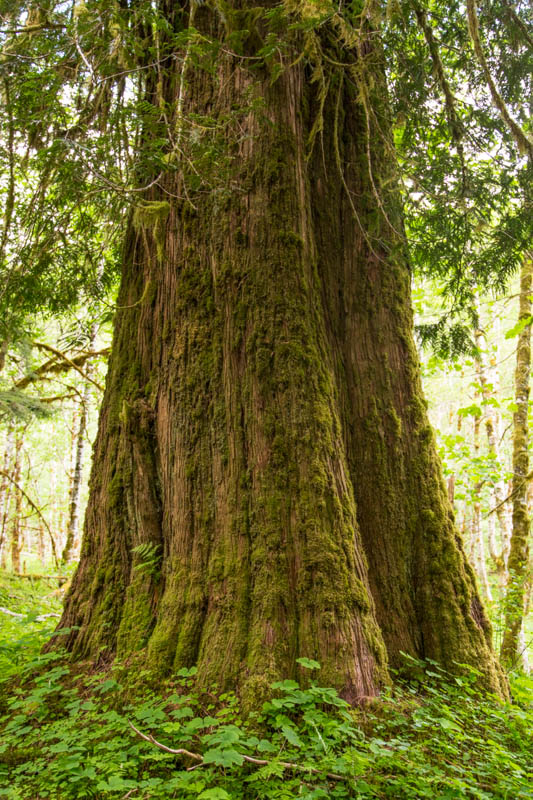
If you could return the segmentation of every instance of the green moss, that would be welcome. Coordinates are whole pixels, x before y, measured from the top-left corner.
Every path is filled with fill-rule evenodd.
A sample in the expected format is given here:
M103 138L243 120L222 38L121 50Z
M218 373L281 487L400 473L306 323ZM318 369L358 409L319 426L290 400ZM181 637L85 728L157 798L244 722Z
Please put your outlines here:
M125 657L145 647L148 640L149 633L153 624L153 616L151 582L148 576L137 575L127 588L119 629L117 635L117 658Z
M158 261L162 261L165 237L165 224L168 218L170 211L170 205L168 201L151 200L139 202L134 208L132 219L133 225L136 230L141 233L150 233L155 243Z

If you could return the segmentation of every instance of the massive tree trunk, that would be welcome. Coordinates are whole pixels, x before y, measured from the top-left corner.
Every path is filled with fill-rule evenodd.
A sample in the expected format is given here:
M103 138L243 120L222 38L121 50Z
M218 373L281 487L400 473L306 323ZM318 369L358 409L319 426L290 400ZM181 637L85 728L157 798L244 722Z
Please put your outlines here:
M332 50L321 79L299 58L296 33L284 69L274 82L266 67L220 53L215 73L190 66L184 79L168 74L163 90L183 114L205 115L226 125L225 181L193 195L184 170L167 175L162 193L153 188L128 228L113 348L97 440L80 566L74 579L61 625L76 626L67 643L80 656L118 653L122 658L145 647L147 664L163 672L197 663L199 680L255 692L276 677L297 675L297 657L313 657L322 663L321 681L335 685L351 700L376 693L387 676L387 661L399 665L402 651L444 662L469 661L484 670L487 683L498 688L499 675L490 647L490 631L453 523L422 395L411 329L410 282L393 160L388 141L385 85L377 70L371 95L363 102L346 69L332 63L356 58L356 52ZM217 13L200 5L194 27L218 35Z

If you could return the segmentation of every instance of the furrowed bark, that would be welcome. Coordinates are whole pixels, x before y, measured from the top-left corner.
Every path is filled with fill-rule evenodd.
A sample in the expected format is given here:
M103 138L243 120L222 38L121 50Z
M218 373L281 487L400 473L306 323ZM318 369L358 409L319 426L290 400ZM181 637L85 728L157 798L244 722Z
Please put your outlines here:
M425 410L411 330L410 281L392 154L373 125L387 126L385 79L377 80L372 116L342 67L334 68L317 90L293 40L290 63L276 79L229 54L219 55L215 75L191 66L185 82L178 74L167 76L170 96L180 87L180 113L227 119L236 107L244 110L226 135L227 181L191 198L184 173L170 174L161 194L154 188L133 215L126 239L115 335L97 441L80 563L67 600L62 626L80 626L67 637L67 646L80 657L127 656L142 649L148 665L163 673L197 663L199 683L231 686L256 699L273 679L298 675L297 657L310 656L322 664L321 680L337 687L351 702L376 693L387 676L385 645L393 665L401 664L400 650L444 661L465 660L485 670L486 682L497 690L501 681L489 644L489 628L455 529ZM220 21L208 6L198 6L194 25L206 35L219 35Z

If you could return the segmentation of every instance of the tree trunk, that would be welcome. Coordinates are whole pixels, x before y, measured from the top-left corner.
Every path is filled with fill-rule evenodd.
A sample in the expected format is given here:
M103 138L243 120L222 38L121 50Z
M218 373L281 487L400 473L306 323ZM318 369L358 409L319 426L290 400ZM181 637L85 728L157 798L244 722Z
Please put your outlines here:
M244 107L226 144L230 159L226 184L191 196L184 172L166 176L165 194L151 189L150 202L134 216L127 235L113 349L98 433L80 564L67 599L62 626L81 626L68 637L68 647L80 656L95 656L102 646L123 657L145 646L147 664L163 672L197 663L199 682L235 686L250 697L275 678L297 675L297 657L313 657L322 664L321 681L338 687L350 701L376 693L386 676L386 662L401 663L400 650L444 662L467 661L485 670L487 683L498 688L500 679L490 647L490 631L454 526L423 401L411 331L410 282L392 155L376 126L387 126L386 87L377 70L370 124L352 81L328 62L329 75L321 93L295 49L277 80L228 55L219 55L216 74L191 68L185 81L169 77L169 87L181 85L180 109L222 120ZM197 7L194 25L208 34L219 26L214 12L204 5ZM311 156L308 145L318 124L320 132ZM333 49L331 61L356 57Z
M524 258L520 275L520 292L519 321L526 321L524 328L520 332L518 338L515 377L515 401L516 409L513 415L513 467L512 496L513 504L512 531L508 564L508 580L504 602L505 614L504 632L501 650L502 661L509 668L515 667L520 663L519 640L523 620L526 597L526 585L529 569L529 533L530 523L527 501L529 463L528 440L529 442L528 418L531 366L531 326L530 322L532 310L531 296L533 279L533 258Z
M493 486L492 494L494 511L498 521L501 539L501 548L499 552L495 545L495 539L493 530L490 531L489 540L489 551L497 571L500 585L505 584L507 580L507 562L511 530L510 522L507 511L506 488L504 476L505 468L500 454L498 430L498 411L491 403L494 395L493 382L489 381L487 375L487 369L482 348L486 343L486 339L482 331L478 330L475 333L475 340L479 352L475 359L477 376L479 381L481 395L484 402L484 418L487 437L489 454L493 458L495 471L497 471L498 477Z
M69 495L69 514L66 533L66 539L62 555L62 562L67 563L73 561L76 557L78 547L81 488L82 484L86 431L88 414L88 407L90 399L90 383L86 382L80 404L77 425L75 430L74 465ZM92 335L90 345L91 350L95 340ZM86 370L89 375L90 367Z
M6 527L9 514L9 506L11 494L11 484L9 481L9 477L14 446L15 435L14 424L10 422L7 428L2 467L2 475L0 485L0 563L4 564L5 558L6 532Z
M14 516L11 529L10 545L11 557L11 568L14 573L20 574L21 570L20 553L21 549L20 542L20 525L22 509L22 494L15 485L20 485L21 477L21 468L22 454L23 436L19 433L16 438L15 449L15 458L13 472L13 478L15 486L15 507Z
M483 482L478 482L474 487L474 497L472 519L470 550L470 556L471 562L474 566L479 581L481 585L484 597L489 601L493 601L487 573L483 532L481 526L481 507L480 494L483 486ZM473 420L474 424L474 458L479 459L481 417L476 415Z

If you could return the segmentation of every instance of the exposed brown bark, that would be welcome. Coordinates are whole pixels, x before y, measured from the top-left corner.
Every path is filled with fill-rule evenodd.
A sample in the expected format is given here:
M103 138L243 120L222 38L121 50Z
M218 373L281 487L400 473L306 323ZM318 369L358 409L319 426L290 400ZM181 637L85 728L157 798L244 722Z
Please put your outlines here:
M197 663L199 681L233 685L251 697L273 678L297 674L296 657L309 655L322 663L321 679L338 687L351 700L375 694L386 675L385 646L392 664L401 664L400 650L445 662L468 661L485 670L487 683L497 688L501 682L490 647L490 631L454 526L425 410L411 330L410 281L393 162L379 129L387 126L386 89L377 66L374 95L361 104L357 88L335 67L322 105L301 59L294 58L275 82L229 55L220 55L216 77L199 69L189 76L180 111L221 117L261 96L264 107L240 115L226 187L188 199L183 173L165 177L167 194L151 189L154 216L147 220L147 202L128 230L114 342L98 434L80 565L66 603L62 625L77 626L66 642L77 655L95 657L103 645L123 656L146 646L147 664L163 672ZM217 32L217 16L208 6L199 6L194 25L207 33ZM307 145L320 113L321 138L310 157ZM169 93L184 82L167 75Z

